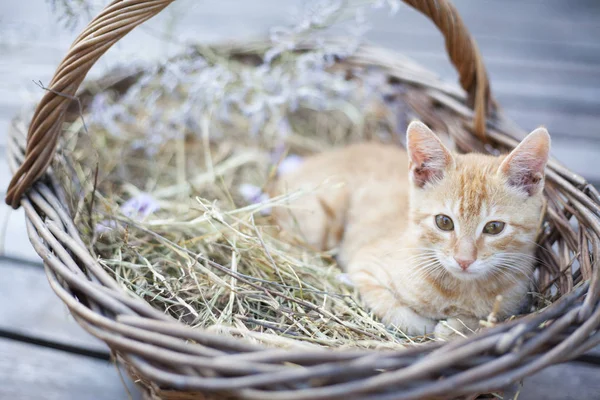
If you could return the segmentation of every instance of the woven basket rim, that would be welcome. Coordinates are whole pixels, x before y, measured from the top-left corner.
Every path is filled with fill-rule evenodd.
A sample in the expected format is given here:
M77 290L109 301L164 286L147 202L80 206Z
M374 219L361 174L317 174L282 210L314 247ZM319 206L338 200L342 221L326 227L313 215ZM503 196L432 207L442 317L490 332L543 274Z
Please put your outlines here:
M505 386L550 365L572 359L600 343L600 282L598 262L592 254L600 254L600 197L597 191L582 178L552 160L547 170L549 207L547 216L552 228L547 239L569 255L575 254L581 265L578 287L572 274L559 273L560 283L566 285L568 293L546 309L518 320L509 321L464 339L445 344L432 343L398 352L384 352L373 350L349 350L289 351L269 349L183 326L148 304L128 296L97 262L84 245L66 209L64 195L51 170L40 177L18 202L25 210L28 234L35 249L43 259L50 284L83 328L105 342L157 393L164 387L176 391L195 391L233 394L242 398L265 399L306 399L352 397L375 399L396 398L409 399L478 393ZM456 135L469 135L464 139L467 146L482 146L476 136L468 134L474 114L466 97L435 80L424 70L396 58L392 53L370 46L362 46L355 56L343 61L375 65L388 70L395 69L395 77L419 86L439 106L456 115L461 124L452 127ZM498 111L488 118L486 133L489 141L506 148L514 147L523 132ZM16 121L10 134L7 151L11 171L17 171L30 154L31 132L28 141L24 121ZM255 43L221 47L232 53L249 50ZM31 124L42 123L49 114L38 113Z

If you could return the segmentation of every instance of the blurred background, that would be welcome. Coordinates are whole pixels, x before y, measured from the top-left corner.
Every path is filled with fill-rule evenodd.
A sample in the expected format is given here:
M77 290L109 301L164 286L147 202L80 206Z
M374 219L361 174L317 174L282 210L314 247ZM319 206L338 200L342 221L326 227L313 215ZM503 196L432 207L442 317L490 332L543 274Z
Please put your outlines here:
M600 0L453 0L481 49L491 78L493 93L506 113L527 131L544 124L552 135L554 157L596 185L600 185L600 168L595 164L600 155ZM103 344L91 338L76 325L48 287L39 259L27 240L22 212L11 212L3 203L0 207L1 237L0 248L0 331L0 398L27 399L127 399L115 368L106 362L109 353ZM77 4L79 0L1 0L0 5L0 193L3 197L10 176L4 155L7 127L14 116L40 99L44 92L33 81L49 82L56 66L95 9L73 7L70 16L63 4ZM92 70L90 77L98 77L114 66L164 59L185 49L187 43L245 40L268 36L270 27L297 24L301 9L311 2L296 0L211 0L178 0L157 17L128 35L108 52ZM386 6L366 13L362 22L334 34L359 35L365 40L402 53L435 72L447 82L456 82L457 76L447 58L442 37L431 22L413 10L401 4L393 16L388 1L380 1ZM599 398L600 386L596 379L600 370L577 365L554 367L526 381L521 399ZM99 5L105 1L90 1Z
M600 21L600 2L595 0L503 0L455 0L455 4L480 47L490 74L493 92L507 114L527 130L545 124L553 135L555 156L573 169L595 183L600 181L600 170L589 167L596 154L600 154L597 119L600 106ZM230 0L208 1L178 0L159 15L128 35L108 52L93 69L91 74L97 76L118 64L136 63L145 60L162 60L183 50L186 43L243 40L268 36L270 27L297 24L302 8L312 3L305 0L262 0L253 2ZM89 20L84 8L72 8L81 15L65 19L63 3L76 3L81 0L3 0L0 5L0 132L22 105L29 104L41 97L41 90L32 80L49 81L55 68L85 21ZM407 55L438 74L446 81L456 83L456 75L446 56L442 37L431 22L417 12L402 4L394 15L390 15L389 7L367 12L364 23L353 32L339 31L333 33L349 35L360 29L363 39ZM72 29L65 28L65 23L81 22ZM87 0L93 4L105 4L104 0ZM53 3L58 13L52 13Z

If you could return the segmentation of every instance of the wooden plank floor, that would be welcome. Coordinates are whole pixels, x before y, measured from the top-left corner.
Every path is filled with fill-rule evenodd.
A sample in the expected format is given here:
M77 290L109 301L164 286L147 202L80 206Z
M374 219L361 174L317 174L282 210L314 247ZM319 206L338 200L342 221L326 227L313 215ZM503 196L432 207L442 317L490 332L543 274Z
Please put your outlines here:
M600 169L594 165L600 153L600 0L455 0L456 5L478 42L489 69L493 92L508 115L527 130L544 123L553 135L553 154L566 165L596 184L600 184ZM39 260L27 241L22 211L12 212L3 203L0 207L0 377L0 399L124 399L141 397L129 381L126 392L115 367L106 361L109 349L81 329L49 288ZM250 2L235 0L179 0L160 16L129 35L109 52L92 71L91 76L98 76L117 64L162 59L181 50L182 46L157 39L157 34L170 26L169 34L185 41L237 40L266 35L268 27L288 23L291 11L303 0L265 0ZM4 154L6 128L14 115L40 98L43 93L32 81L49 82L54 69L77 33L64 30L57 23L46 0L2 0L0 4L0 194L2 198L10 176ZM367 35L368 40L403 53L429 68L448 81L455 82L456 76L445 55L443 41L431 22L407 7L401 7L395 18L378 11L369 16L373 28ZM526 380L519 399L600 399L599 369L585 364L572 363L552 367Z
M73 319L66 308L49 287L42 265L38 263L26 263L0 257L0 292L2 300L0 306L0 399L35 400L39 399L72 400L88 399L114 400L140 397L136 387L125 377L128 386L123 385L116 366L108 361L110 356L106 345L85 332Z

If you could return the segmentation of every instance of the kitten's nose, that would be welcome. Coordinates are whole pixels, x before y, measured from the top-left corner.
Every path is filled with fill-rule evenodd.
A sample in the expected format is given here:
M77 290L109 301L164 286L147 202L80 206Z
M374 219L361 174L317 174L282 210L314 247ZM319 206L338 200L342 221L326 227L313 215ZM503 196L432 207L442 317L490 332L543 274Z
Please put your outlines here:
M462 270L466 271L469 267L470 265L474 263L475 260L473 259L463 259L455 258L456 261Z

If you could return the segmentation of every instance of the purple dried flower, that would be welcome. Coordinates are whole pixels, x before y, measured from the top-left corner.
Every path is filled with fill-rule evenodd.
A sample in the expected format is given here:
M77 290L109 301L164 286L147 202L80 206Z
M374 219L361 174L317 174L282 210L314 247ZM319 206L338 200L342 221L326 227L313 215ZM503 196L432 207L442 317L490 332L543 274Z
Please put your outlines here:
M157 201L151 196L145 193L142 193L133 197L125 202L120 208L121 213L129 218L140 221L159 209L160 208ZM102 220L96 224L94 229L96 233L101 234L112 231L121 227L121 225L115 220Z
M295 170L297 170L304 161L303 157L299 156L300 155L291 154L284 159L279 165L277 171L278 175L284 175Z
M125 202L120 208L122 214L130 218L137 220L142 220L161 208L158 203L151 195L144 193L140 193Z
M262 193L263 193L261 188L255 185L245 183L240 185L239 190L240 195L243 197L246 202L251 203L256 203L259 199Z
M102 220L95 225L94 229L97 234L101 234L106 233L118 228L119 227L118 223L114 220Z
M270 198L268 194L263 192L261 188L255 185L249 184L241 184L238 189L240 194L248 204L259 204L268 201ZM265 215L269 215L271 212L271 207L268 207L261 210L261 214Z

